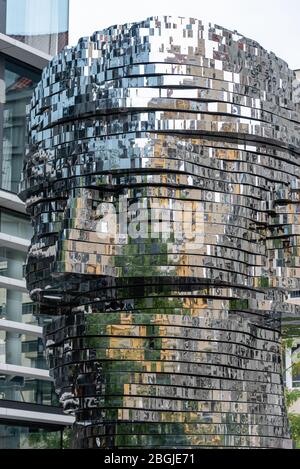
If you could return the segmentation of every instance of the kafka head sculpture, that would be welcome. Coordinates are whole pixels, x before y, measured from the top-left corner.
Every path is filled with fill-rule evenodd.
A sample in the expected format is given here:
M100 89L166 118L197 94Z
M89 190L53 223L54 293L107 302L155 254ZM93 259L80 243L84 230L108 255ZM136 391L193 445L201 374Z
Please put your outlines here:
M294 76L287 64L252 40L220 27L185 18L154 17L142 22L112 27L80 40L76 47L67 48L49 63L31 101L29 128L30 144L26 157L21 192L33 221L34 232L27 264L27 282L32 298L40 305L40 313L58 316L46 330L48 355L56 389L65 408L76 415L75 447L186 447L290 447L280 363L280 342L282 318L296 319L299 306L287 303L288 294L299 289L298 229L299 211L299 115L292 95Z

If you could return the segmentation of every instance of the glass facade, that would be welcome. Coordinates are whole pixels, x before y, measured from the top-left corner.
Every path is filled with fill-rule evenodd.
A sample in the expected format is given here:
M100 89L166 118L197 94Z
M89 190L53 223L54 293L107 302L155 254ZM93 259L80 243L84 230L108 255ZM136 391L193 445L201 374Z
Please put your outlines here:
M47 369L44 347L42 339L34 336L0 330L0 363L4 363L38 369ZM1 374L0 381L0 399L4 399L48 405L57 405L58 401L54 393L52 383L17 376L12 379ZM35 307L28 294L12 287L13 288L0 288L0 318L21 323L44 325L49 319L40 318L35 316ZM17 280L23 280L23 269L26 259L26 253L20 250L0 246L0 276L6 277ZM30 239L32 231L29 221L26 217L3 209L0 212L0 230L4 233L26 239Z
M0 374L0 399L5 399L5 400L50 406L58 406L58 399L53 387L53 383L40 380L32 379L20 376L16 376L14 377Z
M13 320L30 324L36 324L36 319L33 319L33 314L34 304L32 303L28 294L12 289L0 288L0 317L3 319ZM18 298L19 301L13 303L10 298ZM14 316L17 319L13 319Z
M28 220L28 216L23 216L20 214L16 214L7 210L0 208L0 232L16 237L26 239L30 239L32 235L32 228Z
M33 428L30 426L22 426L0 425L0 449L60 449L62 446L62 436L61 431L51 431L40 428Z
M3 153L1 173L1 188L8 191L17 192L21 174L24 154L24 149L26 138L26 107L30 100L34 88L40 77L40 73L28 67L9 60L5 60L4 83L5 81L5 101L3 111Z
M25 262L26 258L26 254L22 252L12 249L4 247L0 247L0 276L3 276L16 279L22 280L23 276L23 266Z
M6 34L33 47L41 50L50 55L54 55L62 49L68 42L69 4L69 0L7 0L6 11Z
M0 363L14 364L17 365L32 368L43 369L47 369L43 342L41 338L37 338L36 336L32 336L19 333L19 344L20 342L19 352L16 361L16 356L15 352L10 346L9 342L11 339L10 334L12 333L0 330L0 343L2 347L0 358Z
M0 364L9 364L37 369L47 369L43 339L34 335L10 332L0 329ZM55 406L59 405L58 399L51 381L46 381L20 376L10 376L0 373L0 400L20 402L50 406ZM42 326L49 322L51 318L35 316L36 306L30 299L29 294L13 288L0 288L0 319ZM26 259L26 253L20 250L0 246L0 276L18 280L23 280L23 269ZM32 234L32 229L29 221L26 216L4 209L0 209L0 231L6 234L29 240ZM25 436L21 431L17 440L20 449L29 444L27 432ZM0 435L0 447L3 442Z
M42 326L51 320L47 316L41 318L38 314L36 305L31 301L25 288L23 269L26 258L27 240L31 240L32 230L28 217L23 214L23 208L16 197L22 169L27 137L26 120L26 107L30 102L33 90L40 79L41 71L42 63L46 64L47 58L42 52L53 56L68 43L68 20L69 0L0 0L0 32L8 35L36 49L24 58L27 64L13 58L15 49L21 50L25 48L21 43L11 49L7 49L5 55L0 53L0 192L2 202L0 208L0 237L2 234L0 250L0 360L0 407L14 409L17 420L9 423L0 419L0 448L24 449L29 448L60 448L63 440L61 431L56 431L63 427L65 423L57 423L56 413L61 411L52 408L59 405L52 381L47 379L44 343L37 328L27 328L31 331L24 333L25 325ZM36 423L34 413L36 411L54 416L43 423ZM22 410L33 412L32 421L23 421L29 417L22 415ZM14 366L20 367L15 374ZM7 236L20 238L13 239Z

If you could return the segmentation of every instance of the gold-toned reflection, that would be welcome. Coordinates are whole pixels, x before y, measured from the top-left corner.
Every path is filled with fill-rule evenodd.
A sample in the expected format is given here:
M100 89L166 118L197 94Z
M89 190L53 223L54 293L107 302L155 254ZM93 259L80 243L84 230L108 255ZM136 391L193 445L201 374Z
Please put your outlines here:
M31 101L29 125L30 143L24 166L21 194L32 219L35 232L30 248L26 270L27 285L42 314L58 316L45 331L50 368L64 409L76 416L75 448L192 448L196 447L291 448L284 398L280 349L281 332L299 335L300 306L296 303L300 289L299 232L299 142L299 107L293 94L294 74L284 61L237 33L193 19L154 17L140 23L114 26L80 41L76 47L68 48L51 61Z

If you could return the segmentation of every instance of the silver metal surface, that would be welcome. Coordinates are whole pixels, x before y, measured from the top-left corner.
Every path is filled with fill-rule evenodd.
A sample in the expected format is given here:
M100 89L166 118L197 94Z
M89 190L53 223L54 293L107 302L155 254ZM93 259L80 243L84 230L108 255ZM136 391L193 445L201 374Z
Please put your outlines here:
M40 313L58 315L46 331L48 356L56 387L66 411L74 413L77 424L74 446L81 448L189 448L200 447L291 448L283 390L280 345L282 334L299 335L299 305L288 303L289 294L300 290L300 232L299 177L300 119L295 76L284 61L263 49L258 43L219 26L207 25L196 19L154 17L142 22L112 27L80 40L75 48L67 48L46 67L32 99L29 118L30 145L25 160L21 194L31 216L35 232L27 260L27 284L33 298L40 306ZM177 236L182 226L192 226L193 240ZM125 225L131 222L131 232L120 229L125 216ZM114 215L106 222L107 212Z

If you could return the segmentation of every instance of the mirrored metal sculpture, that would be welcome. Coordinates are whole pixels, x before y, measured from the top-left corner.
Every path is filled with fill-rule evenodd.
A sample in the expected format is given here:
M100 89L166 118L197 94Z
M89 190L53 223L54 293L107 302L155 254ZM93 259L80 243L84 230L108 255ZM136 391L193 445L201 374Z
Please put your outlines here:
M290 448L291 444L284 401L280 349L283 325L297 334L299 307L296 303L300 288L299 113L293 98L294 75L285 62L240 34L192 18L154 17L142 22L111 27L84 39L56 56L45 70L30 105L29 144L20 191L35 229L26 267L27 285L42 314L58 316L45 328L48 355L56 389L65 408L76 415L76 448L193 448L197 447Z

